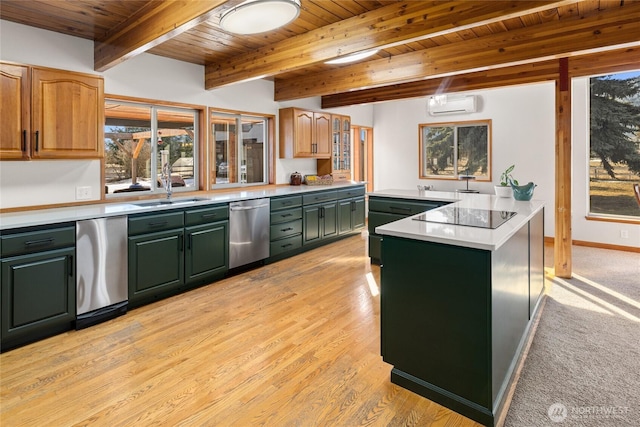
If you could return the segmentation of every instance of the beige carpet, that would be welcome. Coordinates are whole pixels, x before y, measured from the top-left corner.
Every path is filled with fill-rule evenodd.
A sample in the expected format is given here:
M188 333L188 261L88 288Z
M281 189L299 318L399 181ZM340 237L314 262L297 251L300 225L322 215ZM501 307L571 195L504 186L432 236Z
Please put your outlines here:
M573 246L573 278L566 280L557 278L546 283L548 296L526 360L522 369L504 425L508 427L551 426L616 426L640 426L640 254ZM547 256L546 265L553 266L552 256Z

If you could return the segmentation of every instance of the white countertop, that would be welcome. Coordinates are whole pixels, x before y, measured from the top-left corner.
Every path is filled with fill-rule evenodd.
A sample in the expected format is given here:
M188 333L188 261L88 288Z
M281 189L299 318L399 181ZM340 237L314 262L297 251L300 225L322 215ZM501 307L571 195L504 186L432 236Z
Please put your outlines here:
M76 206L22 211L0 214L0 230L33 226L77 221L81 220L158 211L180 208L203 207L210 204L235 202L234 201L299 194L327 190L337 190L351 186L365 184L361 182L348 181L329 185L310 186L306 185L294 186L278 186L269 189L255 190L239 190L235 192L215 193L206 193L182 197L174 195L172 200L177 201L188 199L201 198L206 199L201 201L163 206L146 207L139 204L162 200L162 198L134 201L115 202Z
M375 231L379 234L446 244L493 251L499 248L503 244L532 218L544 208L544 202L539 200L523 201L517 201L512 198L502 198L492 195L484 194L408 190L383 190L369 193L370 196L376 196L420 200L429 200L451 202L456 203L449 205L466 208L516 212L517 214L495 229L489 229L442 223L436 223L413 220L417 215L377 227Z

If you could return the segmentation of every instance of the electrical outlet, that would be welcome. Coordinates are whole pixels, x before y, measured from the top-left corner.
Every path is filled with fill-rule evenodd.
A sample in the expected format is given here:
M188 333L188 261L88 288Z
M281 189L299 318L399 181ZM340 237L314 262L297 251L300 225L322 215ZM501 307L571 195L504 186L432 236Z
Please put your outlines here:
M620 230L620 237L623 238L629 238L628 230Z
M90 186L80 186L76 187L76 200L84 200L91 199L92 195L91 188Z

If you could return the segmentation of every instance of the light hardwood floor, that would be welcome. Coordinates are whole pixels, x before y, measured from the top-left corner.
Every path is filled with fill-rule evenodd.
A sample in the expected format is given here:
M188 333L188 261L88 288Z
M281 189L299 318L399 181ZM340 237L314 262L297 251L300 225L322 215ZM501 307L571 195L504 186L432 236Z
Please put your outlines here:
M373 297L365 275L370 272L379 284L379 268L370 264L366 254L366 237L360 234L280 262L268 265L129 312L125 316L79 331L71 331L0 355L1 426L260 426L480 426L475 422L389 382L391 366L382 361L379 349L379 295Z

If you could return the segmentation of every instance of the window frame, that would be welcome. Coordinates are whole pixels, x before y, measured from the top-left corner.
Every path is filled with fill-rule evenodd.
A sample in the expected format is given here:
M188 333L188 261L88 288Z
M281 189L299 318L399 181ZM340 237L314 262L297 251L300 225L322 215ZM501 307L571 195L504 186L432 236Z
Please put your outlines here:
M206 106L165 101L153 99L132 97L119 95L105 94L104 99L104 103L105 109L108 102L113 101L147 107L151 108L151 134L157 133L157 109L162 110L192 110L194 113L194 129L196 133L193 143L194 145L194 153L193 157L194 167L194 185L191 187L172 187L173 193L186 193L205 189L204 158L206 136L205 115L207 110ZM111 200L120 198L146 196L152 195L155 196L164 194L165 190L153 182L150 191L115 193L103 193L103 199L107 200ZM106 151L101 161L101 177L102 187L106 189L107 187L105 168L106 166ZM151 168L153 169L156 162L154 155L151 160ZM105 111L105 122L102 127L106 127L107 115ZM156 150L156 156L160 152Z
M275 136L275 122L276 116L271 114L233 110L212 107L208 107L206 115L207 141L207 163L203 172L207 177L207 189L212 190L219 190L235 188L254 187L275 184L276 155ZM265 178L265 182L253 183L243 183L239 182L231 183L216 183L216 168L215 135L212 129L212 117L214 114L237 119L241 121L245 118L257 118L264 119L265 123L265 128L264 132L265 136L264 146L266 151L264 154L264 165L267 169L264 174Z
M457 165L458 159L458 149L457 136L454 137L455 144L453 148L454 163L453 161L454 171L453 175L441 175L427 174L425 164L426 160L425 142L423 138L424 133L422 129L432 127L454 127L454 135L457 135L457 129L463 127L469 127L473 125L481 125L487 127L487 170L486 175L479 176L475 175L470 175L475 177L476 182L492 182L492 119L482 119L484 120L456 121L433 123L420 123L418 126L418 140L419 160L418 171L419 179L428 179L458 181L465 175L459 173Z
M591 103L591 79L606 76L617 74L623 74L636 72L640 72L640 69L632 68L626 69L619 69L621 70L594 74L589 74L584 76L587 80L587 89L586 100L587 104L586 113L586 132L587 138L586 157L585 161L586 165L586 173L584 177L586 184L585 188L586 192L585 197L586 213L585 220L629 224L640 224L640 214L636 215L632 215L592 212L591 173L591 114L592 110Z

